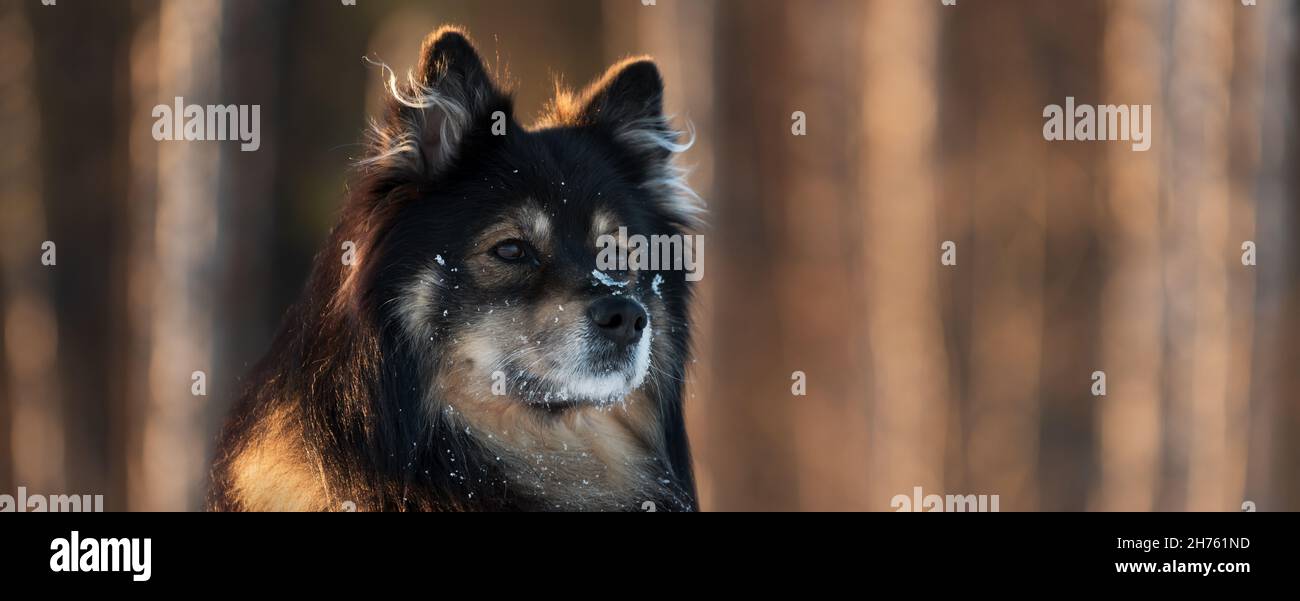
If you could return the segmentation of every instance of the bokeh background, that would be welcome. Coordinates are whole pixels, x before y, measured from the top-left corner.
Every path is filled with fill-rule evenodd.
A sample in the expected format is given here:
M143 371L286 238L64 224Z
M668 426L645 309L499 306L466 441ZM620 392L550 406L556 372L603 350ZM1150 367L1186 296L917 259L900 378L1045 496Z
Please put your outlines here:
M367 118L378 114L381 74L364 56L409 69L422 36L444 22L467 25L484 55L513 75L521 119L537 114L559 81L579 87L628 54L654 54L668 81L667 107L699 135L685 160L711 212L688 412L704 510L889 510L891 497L919 486L927 493L998 494L1002 510L1239 510L1246 500L1263 510L1300 510L1300 199L1297 192L1297 2L1281 0L966 0L660 0L356 0L56 0L0 0L0 358L0 492L103 494L109 510L194 510L200 506L214 437L246 369L263 353L336 215ZM1154 140L1150 152L1132 153L1127 142L1044 142L1042 110L1070 96L1085 104L1153 104ZM243 154L233 142L154 142L151 109L178 96L197 104L261 104L261 150ZM192 371L207 371L207 397L190 395ZM41 243L57 242L57 266L41 266ZM958 265L939 265L942 242L956 243ZM1106 371L1108 395L1093 397L1091 373ZM1241 265L1241 243L1257 243L1258 265ZM807 374L807 396L790 393L794 370ZM807 115L807 136L790 133L795 110Z

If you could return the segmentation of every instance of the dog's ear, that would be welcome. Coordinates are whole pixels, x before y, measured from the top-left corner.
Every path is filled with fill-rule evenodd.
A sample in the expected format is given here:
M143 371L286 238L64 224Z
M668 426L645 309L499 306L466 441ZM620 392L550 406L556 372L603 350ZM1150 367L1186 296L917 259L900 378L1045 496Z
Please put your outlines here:
M664 82L657 67L651 59L643 57L628 59L611 67L599 80L577 96L562 92L556 97L551 116L543 125L593 127L605 130L616 144L626 151L633 177L640 180L643 185L658 192L656 197L666 214L682 225L693 228L702 225L703 206L699 198L685 182L686 170L674 165L673 155L688 150L693 143L693 138L680 142L681 133L672 128L664 112Z
M418 69L401 85L390 71L388 81L390 104L387 128L380 132L377 147L368 162L385 162L389 159L405 160L406 165L430 176L440 173L456 156L468 138L477 133L490 131L494 124L507 127L514 123L496 123L513 119L510 98L497 87L474 46L460 29L444 27L427 36L423 43Z
M666 163L674 152L680 149L676 142L677 134L671 129L663 112L664 83L657 66L650 58L633 58L614 65L595 83L583 93L576 120L580 124L601 126L609 129L616 139L640 158L658 163Z

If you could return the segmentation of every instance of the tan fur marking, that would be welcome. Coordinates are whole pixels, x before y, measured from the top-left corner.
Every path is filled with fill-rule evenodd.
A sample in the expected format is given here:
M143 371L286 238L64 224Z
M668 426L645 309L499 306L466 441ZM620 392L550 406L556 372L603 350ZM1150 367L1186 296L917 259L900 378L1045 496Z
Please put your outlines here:
M503 240L513 238L521 239L535 246L539 251L546 252L550 249L552 229L550 217L535 201L529 200L520 207L507 215L499 222L489 227L475 239L471 249L472 254L484 253Z
M238 454L231 466L234 495L247 511L323 511L331 508L323 476L304 450L300 436L301 427L288 409L281 409L261 421L252 435L252 440Z
M591 237L592 247L594 248L596 240L603 235L617 235L618 227L618 218L611 212L603 208L599 208L595 210L592 220L591 231Z

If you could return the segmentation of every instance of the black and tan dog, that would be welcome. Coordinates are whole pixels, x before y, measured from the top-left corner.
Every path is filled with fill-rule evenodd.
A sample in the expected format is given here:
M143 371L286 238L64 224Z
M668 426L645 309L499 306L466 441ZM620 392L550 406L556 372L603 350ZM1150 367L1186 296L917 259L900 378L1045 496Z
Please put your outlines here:
M649 59L625 60L581 94L560 93L538 125L526 129L513 119L511 97L499 88L465 34L444 28L424 41L419 69L400 84L387 69L390 99L385 121L377 125L351 194L326 248L317 256L308 287L289 313L268 355L257 365L222 437L212 471L211 510L641 510L648 501L658 510L693 510L697 503L681 409L689 342L689 286L681 271L597 270L595 242L620 227L641 234L679 234L697 226L701 210L671 160L683 147L662 112L662 77Z

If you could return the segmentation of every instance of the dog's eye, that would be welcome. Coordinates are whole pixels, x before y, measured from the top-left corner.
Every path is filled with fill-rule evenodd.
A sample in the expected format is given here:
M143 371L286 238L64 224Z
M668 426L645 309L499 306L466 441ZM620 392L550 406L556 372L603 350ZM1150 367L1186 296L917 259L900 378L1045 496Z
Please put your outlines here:
M511 239L497 244L494 248L494 254L501 259L510 262L520 262L528 259L529 255L526 244L521 241Z

